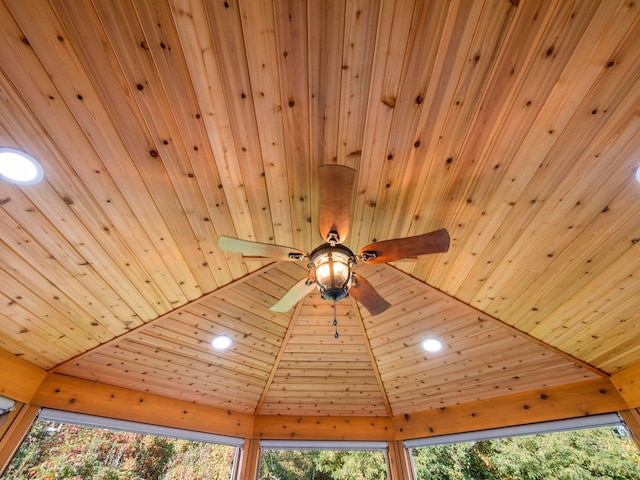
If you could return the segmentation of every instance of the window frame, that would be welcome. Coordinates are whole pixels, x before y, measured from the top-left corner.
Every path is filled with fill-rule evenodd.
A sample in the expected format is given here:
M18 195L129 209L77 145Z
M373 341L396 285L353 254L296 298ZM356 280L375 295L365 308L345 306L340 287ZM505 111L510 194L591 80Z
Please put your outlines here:
M625 424L618 413L607 413L566 419L518 425L514 426L480 430L468 432L413 439L404 441L404 446L409 449L413 448L460 443L539 434L543 434L594 428L601 428L621 426L626 428Z
M52 409L42 408L36 418L38 420L74 424L82 426L106 429L148 435L152 435L200 442L213 443L242 448L245 442L244 438L235 437L162 426L98 416Z

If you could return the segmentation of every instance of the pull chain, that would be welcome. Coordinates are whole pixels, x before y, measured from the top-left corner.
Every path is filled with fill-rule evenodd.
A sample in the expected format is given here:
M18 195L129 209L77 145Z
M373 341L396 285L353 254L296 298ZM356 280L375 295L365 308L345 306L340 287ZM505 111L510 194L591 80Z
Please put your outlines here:
M336 305L336 301L334 301L333 304L334 317L333 324L335 327L335 334L334 336L336 339L339 338L339 335L337 327L337 323Z

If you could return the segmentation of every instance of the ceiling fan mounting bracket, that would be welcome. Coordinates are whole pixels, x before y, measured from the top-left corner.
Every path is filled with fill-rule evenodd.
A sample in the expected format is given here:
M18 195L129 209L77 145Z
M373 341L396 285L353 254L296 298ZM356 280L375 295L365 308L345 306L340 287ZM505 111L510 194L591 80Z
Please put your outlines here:
M360 258L366 263L368 261L375 260L373 259L377 258L377 253L374 251L369 250L361 252Z
M336 246L335 245L340 243L340 237L339 235L336 231L332 230L330 231L329 231L327 235L326 242L332 246Z

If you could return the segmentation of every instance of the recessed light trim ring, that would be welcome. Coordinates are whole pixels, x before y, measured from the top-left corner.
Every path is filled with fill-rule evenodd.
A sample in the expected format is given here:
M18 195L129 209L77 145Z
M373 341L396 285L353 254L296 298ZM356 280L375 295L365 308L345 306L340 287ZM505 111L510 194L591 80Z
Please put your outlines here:
M30 155L22 151L8 147L0 147L0 178L8 182L18 185L32 185L41 181L44 176L44 171L40 163Z

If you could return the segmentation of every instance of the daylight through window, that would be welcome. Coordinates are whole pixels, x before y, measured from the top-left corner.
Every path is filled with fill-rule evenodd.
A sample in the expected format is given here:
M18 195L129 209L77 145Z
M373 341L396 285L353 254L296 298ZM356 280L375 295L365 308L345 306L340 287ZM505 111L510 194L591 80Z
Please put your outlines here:
M136 480L143 479L174 480L199 479L228 480L233 478L241 440L173 429L87 416L77 416L78 422L74 423L51 420L55 415L45 414L36 421L1 478L3 480L42 480L55 478ZM112 425L107 427L94 425ZM155 434L141 433L147 431Z
M424 446L410 447L412 461L416 480L472 480L483 478L498 480L527 479L571 479L592 480L606 478L615 478L621 480L634 480L640 478L640 452L624 426L620 422L618 425L595 428L585 428L527 435L519 434L497 438L490 435L478 433L475 441L455 442L442 438L443 443L423 441Z

